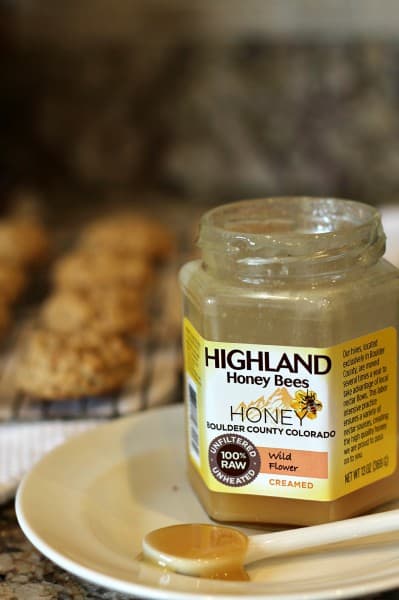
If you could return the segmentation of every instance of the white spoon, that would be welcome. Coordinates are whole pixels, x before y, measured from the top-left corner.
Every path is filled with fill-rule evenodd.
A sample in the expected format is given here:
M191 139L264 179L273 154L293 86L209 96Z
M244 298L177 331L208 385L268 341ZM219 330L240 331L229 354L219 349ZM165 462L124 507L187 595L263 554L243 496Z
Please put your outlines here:
M399 530L399 509L388 511L325 524L251 536L247 536L235 528L208 524L185 524L166 527L151 532L144 537L142 546L144 557L157 565L182 574L223 579L249 579L243 567L249 564L267 558L300 551L310 550L329 544L359 539L369 536Z

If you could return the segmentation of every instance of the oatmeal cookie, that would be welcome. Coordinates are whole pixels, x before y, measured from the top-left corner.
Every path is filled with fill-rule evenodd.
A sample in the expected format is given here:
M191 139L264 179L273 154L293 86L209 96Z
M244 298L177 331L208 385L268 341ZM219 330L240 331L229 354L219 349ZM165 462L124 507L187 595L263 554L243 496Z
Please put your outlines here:
M152 280L153 270L148 262L138 257L116 257L112 255L85 250L76 250L59 259L54 267L53 276L55 285L60 288L77 289L84 290L114 286L129 287L144 291Z
M49 238L44 228L37 222L33 220L23 219L5 219L0 221L0 259L18 263L25 265L34 265L40 263L48 257L50 247Z
M88 225L81 233L80 243L83 247L111 252L119 254L147 256L150 260L161 261L169 257L175 248L175 236L166 226L150 218L129 213L120 215L106 217L97 220Z
M43 329L39 329L28 334L25 347L20 355L16 371L17 388L29 397L35 399L52 400L93 396L97 396L120 389L134 370L136 359L136 353L121 337L114 335L104 335L92 330L88 330L66 335Z
M143 300L135 291L118 288L105 288L86 293L70 290L61 290L50 296L44 304L41 313L41 319L45 327L54 331L65 332L77 331L83 328L89 327L105 333L119 333L142 334L148 330L148 319Z

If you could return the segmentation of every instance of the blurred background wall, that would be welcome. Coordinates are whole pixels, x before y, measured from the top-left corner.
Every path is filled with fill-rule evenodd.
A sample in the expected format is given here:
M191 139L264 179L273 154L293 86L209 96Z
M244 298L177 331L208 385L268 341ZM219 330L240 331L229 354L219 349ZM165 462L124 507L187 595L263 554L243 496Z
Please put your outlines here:
M94 202L119 191L134 196L144 189L194 202L217 202L253 196L276 194L324 194L350 197L376 204L398 201L399 192L399 12L396 0L288 0L238 0L111 0L3 0L0 5L1 33L1 191L3 198L17 185L42 188L55 204L74 189L76 201Z

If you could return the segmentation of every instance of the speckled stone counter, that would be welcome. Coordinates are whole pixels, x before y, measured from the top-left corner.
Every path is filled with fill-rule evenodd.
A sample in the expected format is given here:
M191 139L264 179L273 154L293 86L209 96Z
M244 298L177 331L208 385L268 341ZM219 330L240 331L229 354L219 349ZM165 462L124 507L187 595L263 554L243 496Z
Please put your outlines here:
M0 600L126 600L133 597L95 586L75 577L58 567L35 550L25 537L18 525L14 510L13 502L10 502L0 508ZM367 600L397 600L399 596L399 589L384 593L366 596Z

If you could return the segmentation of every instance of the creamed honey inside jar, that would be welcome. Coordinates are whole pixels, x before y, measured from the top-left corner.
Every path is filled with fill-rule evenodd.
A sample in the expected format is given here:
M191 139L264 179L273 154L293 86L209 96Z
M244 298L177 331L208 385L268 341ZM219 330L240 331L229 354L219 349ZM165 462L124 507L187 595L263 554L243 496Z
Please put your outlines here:
M378 210L362 203L329 198L283 197L244 201L221 206L206 213L201 220L199 243L203 258L187 263L180 272L184 299L184 348L188 467L190 480L209 516L219 521L305 525L335 520L361 513L396 497L399 486L398 455L397 372L398 270L382 258L386 244Z

